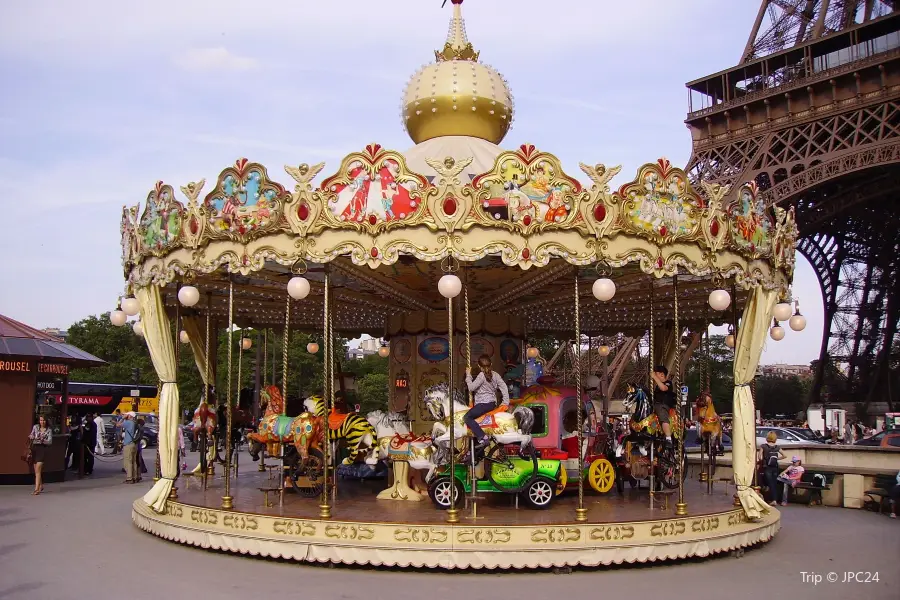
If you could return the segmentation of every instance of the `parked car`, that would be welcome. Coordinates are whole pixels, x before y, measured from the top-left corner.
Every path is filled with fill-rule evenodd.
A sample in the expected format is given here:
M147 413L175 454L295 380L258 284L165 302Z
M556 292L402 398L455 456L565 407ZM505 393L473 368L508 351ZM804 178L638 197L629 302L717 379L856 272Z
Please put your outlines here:
M824 438L818 433L808 428L800 427L784 427L792 432L797 434L802 438L814 442L825 442Z
M777 437L777 444L780 446L789 446L805 444L818 444L823 442L815 439L809 439L806 434L793 431L794 428L770 427L757 427L756 432L756 437L757 447L767 442L766 438L769 432L775 432Z
M693 428L686 430L684 443L686 450L696 449L700 447L700 441L698 436L698 432L696 428ZM732 440L728 433L723 433L722 440L722 444L725 451L730 451L732 447Z
M857 441L854 445L859 446L889 448L900 448L900 431L883 431L871 436Z

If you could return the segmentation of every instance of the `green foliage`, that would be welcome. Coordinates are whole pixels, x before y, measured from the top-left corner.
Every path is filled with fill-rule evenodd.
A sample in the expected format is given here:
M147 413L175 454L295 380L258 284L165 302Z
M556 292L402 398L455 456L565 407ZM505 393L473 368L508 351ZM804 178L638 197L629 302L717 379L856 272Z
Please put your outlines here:
M133 383L132 368L141 368L141 384L156 385L157 379L145 345L142 339L136 336L130 326L116 327L109 322L109 312L99 316L91 316L76 323L69 328L67 342L106 361L108 365L87 369L73 369L69 380L102 383L117 383L122 384Z
M781 414L793 417L805 409L807 388L809 384L808 380L802 380L796 376L787 378L765 376L756 379L756 393L755 397L756 407L764 416L773 416Z

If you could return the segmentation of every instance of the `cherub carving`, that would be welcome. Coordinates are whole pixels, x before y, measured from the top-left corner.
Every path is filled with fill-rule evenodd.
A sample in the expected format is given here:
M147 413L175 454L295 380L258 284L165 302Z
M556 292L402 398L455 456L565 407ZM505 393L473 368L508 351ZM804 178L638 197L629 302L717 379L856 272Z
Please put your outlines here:
M297 167L285 165L285 171L296 181L295 192L307 191L311 190L311 182L325 166L323 162L310 166L304 162Z
M425 158L425 162L430 166L441 176L445 183L449 184L453 183L458 185L460 182L458 178L459 174L468 166L472 163L474 157L469 157L458 161L449 156L440 161L430 158Z
M621 171L622 167L621 165L609 168L602 164L598 164L592 167L584 163L579 163L580 169L593 181L595 189L599 191L608 193L610 191L609 182L614 177Z

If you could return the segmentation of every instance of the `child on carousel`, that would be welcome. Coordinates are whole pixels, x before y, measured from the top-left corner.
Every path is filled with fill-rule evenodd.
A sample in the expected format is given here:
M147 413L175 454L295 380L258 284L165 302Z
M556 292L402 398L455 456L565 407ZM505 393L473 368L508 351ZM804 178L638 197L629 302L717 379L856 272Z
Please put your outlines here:
M464 421L477 441L476 449L484 449L489 444L489 439L476 420L495 409L497 405L497 392L499 391L502 397L502 406L509 406L510 400L508 388L502 377L491 369L491 358L486 355L481 355L478 360L478 366L480 371L473 381L471 369L467 367L465 379L468 389L474 395L474 404L465 414Z

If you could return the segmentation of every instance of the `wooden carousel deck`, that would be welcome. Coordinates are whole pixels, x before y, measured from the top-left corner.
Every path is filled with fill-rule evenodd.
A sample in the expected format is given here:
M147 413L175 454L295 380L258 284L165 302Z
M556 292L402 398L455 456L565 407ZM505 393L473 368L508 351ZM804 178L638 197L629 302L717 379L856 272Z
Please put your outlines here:
M586 492L587 523L575 523L576 492L565 492L547 511L516 507L510 495L481 494L475 520L470 507L460 506L460 524L446 524L446 512L436 509L428 499L419 503L375 499L376 494L387 486L385 480L354 481L339 480L337 497L333 503L331 519L319 519L319 499L307 499L286 491L282 506L277 492L269 494L273 505L266 508L260 488L278 485L250 464L232 484L233 510L220 509L224 483L219 470L204 492L198 482L177 482L179 499L169 502L163 515L153 511L139 498L133 505L133 519L141 529L178 543L255 555L287 558L302 561L446 568L519 568L604 565L706 556L768 541L780 528L780 514L774 509L757 522L748 522L742 510L732 505L733 487L706 494L706 485L687 480L685 491L688 516L675 516L676 494L669 498L668 508L649 508L649 490L626 487L624 497L614 491L603 495Z

